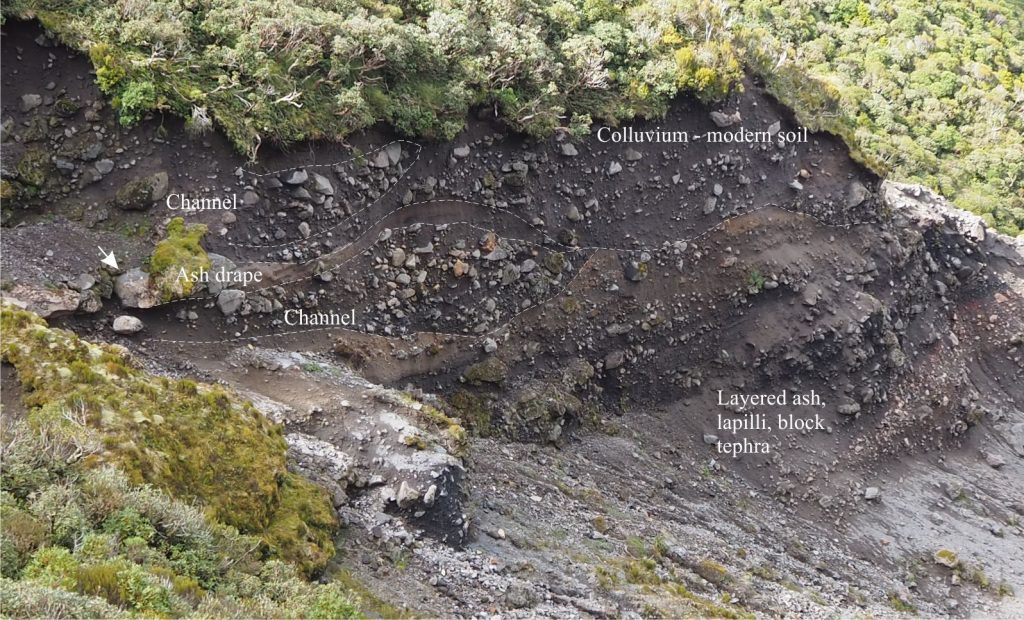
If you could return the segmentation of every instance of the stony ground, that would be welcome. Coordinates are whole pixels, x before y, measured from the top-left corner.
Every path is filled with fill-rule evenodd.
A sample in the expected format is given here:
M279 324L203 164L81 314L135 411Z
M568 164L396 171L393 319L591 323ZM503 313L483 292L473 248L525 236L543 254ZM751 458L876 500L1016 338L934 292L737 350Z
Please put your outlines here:
M26 25L7 24L3 36L3 173L18 195L4 198L3 293L92 338L121 342L153 370L230 383L287 427L295 466L325 483L348 524L340 558L383 599L423 614L615 617L689 614L824 617L844 615L1006 616L1024 614L1008 591L1024 592L1024 257L1021 242L995 237L924 189L881 182L856 164L830 135L793 145L615 145L563 136L532 142L479 119L451 144L421 144L376 132L354 137L347 144L265 149L256 163L245 163L218 134L190 137L174 118L152 118L133 130L120 127L91 82L88 65ZM151 298L141 266L172 215L160 199L169 192L208 196L237 195L243 208L186 215L210 227L204 243L218 268L263 276L259 284L208 287L171 304ZM821 431L724 434L716 420L745 410L717 406L718 392L819 394L824 404L777 411L823 421ZM793 130L791 117L750 82L744 93L712 110L681 101L663 121L635 125L704 134L737 112L746 128ZM356 312L356 327L305 330L283 324L286 310ZM768 441L772 452L733 458L716 452L719 439ZM96 245L118 253L119 272L100 267ZM941 548L956 552L956 568L935 562ZM142 322L118 331L113 319L128 314Z

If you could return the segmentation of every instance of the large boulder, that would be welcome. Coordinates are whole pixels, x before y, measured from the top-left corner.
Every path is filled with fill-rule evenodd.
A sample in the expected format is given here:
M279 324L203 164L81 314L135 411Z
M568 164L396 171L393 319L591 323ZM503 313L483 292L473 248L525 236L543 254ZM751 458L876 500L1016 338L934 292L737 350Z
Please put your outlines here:
M156 306L159 302L159 298L152 285L150 275L138 268L134 268L119 276L115 281L114 291L123 306L134 308L150 308Z
M112 202L114 206L126 210L145 210L149 208L156 202L162 199L167 195L169 180L166 172L162 171L152 175L135 179L124 184L116 193Z
M10 299L15 305L33 312L44 318L58 317L71 314L77 309L81 301L81 293L68 288L56 288L19 282L3 293L4 297Z
M245 294L243 291L234 289L225 289L220 292L217 297L216 303L219 309L225 316L229 316L235 314L241 307L245 299Z

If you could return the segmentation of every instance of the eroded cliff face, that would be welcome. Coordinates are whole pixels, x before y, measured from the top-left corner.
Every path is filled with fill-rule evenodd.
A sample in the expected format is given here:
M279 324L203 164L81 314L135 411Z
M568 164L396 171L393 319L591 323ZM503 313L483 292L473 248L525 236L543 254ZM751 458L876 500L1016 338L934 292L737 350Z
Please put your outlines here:
M248 165L217 136L189 139L172 120L123 130L102 103L80 58L55 57L39 75L4 76L4 173L39 190L18 196L4 240L4 296L89 339L118 342L152 372L227 383L285 429L290 467L323 485L345 524L336 560L387 602L428 615L584 616L831 616L836 614L1015 615L1008 589L1024 590L1020 520L1024 512L1024 259L1021 241L997 236L926 189L881 181L855 164L834 137L813 134L807 143L651 145L529 140L477 121L451 144L415 144L372 132L352 141L355 150L320 143ZM681 101L658 126L698 134L725 120L795 131L789 115L752 85L716 110ZM170 240L163 254L230 278L196 283L185 299L167 299L146 264L159 240ZM243 208L189 212L178 226L162 199L169 195L236 195ZM292 318L351 314L356 325L294 325ZM118 253L119 270L100 266L96 246ZM56 92L24 110L20 95L43 93L51 80ZM191 247L196 223L208 227L200 253ZM17 390L17 376L4 372L4 390Z
M367 383L322 356L316 363L297 354L243 353L244 383L267 394L305 394L285 417L302 468L342 481L346 499L339 506L366 545L348 559L380 564L373 581L390 595L436 611L467 613L482 606L507 614L604 615L663 612L827 615L859 609L884 616L913 608L924 614L1011 613L1013 599L1003 597L1019 578L1022 424L1021 248L1014 240L985 235L975 222L923 188L883 183L875 195L891 216L876 224L837 231L803 216L779 212L756 226L736 221L755 243L711 238L706 247L744 247L739 272L757 269L778 286L744 286L741 293L711 277L709 289L686 288L686 295L723 308L701 331L722 333L717 352L704 364L681 332L671 353L692 359L683 387L659 390L650 374L667 363L648 351L657 337L632 338L622 358L604 348L565 358L549 372L517 377L515 357L485 355L465 367L454 400L465 408L470 389L480 391L490 439L474 435L462 449L420 427L431 428L415 398L458 413L460 409L418 391L406 396ZM821 406L730 407L727 394L777 396L784 391L791 406L796 395L819 394ZM722 431L719 415L738 420L761 414L773 430ZM643 395L617 417L602 409L612 388ZM718 443L738 444L744 439L769 445L767 452L734 456L718 451ZM820 421L824 429L796 432L778 427L778 417ZM615 336L650 332L617 310ZM542 399L544 414L521 417L524 393ZM591 309L588 322L597 342L610 332ZM433 486L450 499L432 506L422 495ZM513 325L501 349L518 350L520 333ZM708 251L703 270L725 269L721 258ZM673 274L701 272L702 268L665 262ZM414 473L395 463L420 462L430 476ZM779 227L787 237L757 242ZM584 288L576 281L572 298L588 299ZM947 551L956 555L955 569L944 565ZM381 557L401 555L397 570Z

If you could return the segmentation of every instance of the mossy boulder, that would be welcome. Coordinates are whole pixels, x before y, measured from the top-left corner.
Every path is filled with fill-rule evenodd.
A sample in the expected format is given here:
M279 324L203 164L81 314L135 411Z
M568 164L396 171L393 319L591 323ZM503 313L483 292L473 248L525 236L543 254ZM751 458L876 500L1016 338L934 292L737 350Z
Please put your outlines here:
M126 210L145 210L151 207L153 203L164 198L167 193L169 182L167 172L159 172L152 175L134 179L124 184L116 193L112 202L114 206Z
M458 416L469 428L471 432L480 437L489 437L493 431L490 411L487 400L466 390L458 390L447 399L448 403Z
M19 180L26 184L38 188L45 186L47 180L53 172L53 167L48 154L44 149L34 148L26 151L16 165Z
M463 374L464 378L473 385L480 385L481 383L502 384L508 377L508 368L501 360L496 357L489 357L479 362L474 364L466 368Z
M166 236L155 248L150 260L150 273L153 287L165 302L190 295L195 289L195 281L201 270L210 271L211 260L200 242L207 231L207 226L200 224L186 225L182 217L177 217L170 221L166 230Z
M543 263L545 268L553 274L558 275L564 270L567 264L567 260L565 254L561 252L551 252L545 256Z
M2 306L3 360L14 365L24 390L29 422L35 425L54 424L72 413L102 437L104 451L89 457L88 466L110 463L125 471L134 483L148 482L176 497L200 502L210 517L248 534L260 535L274 553L297 564L308 574L320 570L334 553L332 538L337 522L331 505L324 491L287 471L286 446L280 427L267 420L253 405L220 386L148 375L133 364L122 347L87 343L71 332L49 328L41 318L6 303Z

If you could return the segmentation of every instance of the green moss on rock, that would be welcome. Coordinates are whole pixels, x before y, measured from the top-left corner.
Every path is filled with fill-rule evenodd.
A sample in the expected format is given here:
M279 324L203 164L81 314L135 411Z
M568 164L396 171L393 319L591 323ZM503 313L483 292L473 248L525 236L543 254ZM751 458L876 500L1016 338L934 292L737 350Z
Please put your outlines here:
M489 357L481 361L470 366L464 371L463 375L466 380L475 385L486 383L499 384L504 382L508 377L508 367L499 359L495 357Z
M155 286L164 300L172 300L190 295L195 288L191 278L203 270L210 270L211 262L200 242L208 229L204 224L186 225L183 218L177 217L171 220L167 227L165 238L157 244L150 260L150 272ZM186 277L181 279L183 272Z
M44 149L38 148L27 150L18 162L16 166L18 177L22 182L35 187L43 187L53 170L48 153Z

